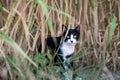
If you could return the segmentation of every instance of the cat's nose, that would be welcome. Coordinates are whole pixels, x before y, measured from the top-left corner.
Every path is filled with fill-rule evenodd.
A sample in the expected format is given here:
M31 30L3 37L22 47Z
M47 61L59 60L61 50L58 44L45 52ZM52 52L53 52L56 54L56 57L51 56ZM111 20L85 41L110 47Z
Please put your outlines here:
M73 43L72 39L71 42L72 43Z

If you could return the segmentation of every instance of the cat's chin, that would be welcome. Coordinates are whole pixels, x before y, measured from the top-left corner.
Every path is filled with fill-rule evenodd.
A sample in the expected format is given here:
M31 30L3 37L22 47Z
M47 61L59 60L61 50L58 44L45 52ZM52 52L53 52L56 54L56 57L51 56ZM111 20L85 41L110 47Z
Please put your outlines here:
M78 43L68 43L68 45L73 46L74 46Z

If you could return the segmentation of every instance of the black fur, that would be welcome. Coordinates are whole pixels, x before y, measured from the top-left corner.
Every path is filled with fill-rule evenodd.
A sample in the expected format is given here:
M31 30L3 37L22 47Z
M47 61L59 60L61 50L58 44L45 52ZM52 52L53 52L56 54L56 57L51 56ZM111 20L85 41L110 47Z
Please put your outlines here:
M63 32L62 36L56 37L52 38L54 37L50 37L46 38L45 42L46 48L47 49L48 47L51 51L51 53L54 53L58 50L57 54L56 54L54 59L55 65L59 66L63 66L64 68L64 64L63 65L64 60L62 54L63 56L63 52L60 48L63 42L68 42L66 41L70 38L68 37L64 37L66 36L70 36L72 34L76 36L76 40L78 41L79 40L80 32L80 26L79 25L74 29L69 29L68 34L66 34L67 30L68 30L66 26L62 25ZM67 55L66 58L68 58L72 57L73 54L69 55ZM68 67L72 65L72 61L70 64L66 63L65 64L69 65L68 66ZM40 46L38 51L41 52L41 46Z

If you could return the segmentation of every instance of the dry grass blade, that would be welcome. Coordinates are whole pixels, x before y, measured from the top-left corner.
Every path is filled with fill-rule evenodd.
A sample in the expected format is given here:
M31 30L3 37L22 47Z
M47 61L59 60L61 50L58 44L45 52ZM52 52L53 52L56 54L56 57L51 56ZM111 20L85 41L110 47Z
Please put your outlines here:
M24 18L22 16L17 10L16 12L20 17L21 21L22 21L25 32L26 39L28 44L29 49L31 50L32 49L30 45L30 40L29 42L30 38L29 29Z
M92 75L96 74L96 78L95 76L94 79L99 79L100 72L105 68L100 66L106 65L107 68L108 66L108 70L114 71L120 75L120 72L117 70L120 70L120 15L120 1L118 0L63 0L10 0L0 0L0 40L1 38L0 45L0 53L5 60L6 54L11 61L7 60L4 63L0 64L2 68L3 69L7 68L8 70L9 75L6 76L11 80L25 79L33 79L37 78L34 76L41 77L39 78L40 80L42 76L38 74L33 73L34 69L36 70L36 69L33 65L38 66L36 64L37 63L38 65L41 58L47 54L39 54L37 57L41 57L40 58L35 64L34 60L36 61L36 54L39 52L37 50L40 43L42 44L42 52L44 52L46 47L45 42L45 38L48 36L60 36L62 33L62 24L63 24L67 25L69 29L71 28L75 28L76 25L80 24L80 39L79 43L76 47L75 55L78 57L73 60L77 60L75 64L77 64L80 69L84 69L86 67L95 67L93 68L92 69L90 74L88 73L84 75L84 71L81 71L83 75L77 74L79 73L78 69L72 73L83 77L83 80L88 80L93 79ZM42 74L44 76L48 75L47 76L47 78L51 79L51 77L55 75L54 74L49 76L49 71L50 69L55 67L54 66L52 61L50 65L44 67ZM22 58L20 56L16 56L17 53L22 53ZM49 56L51 60L52 60L52 56L49 52ZM45 57L42 61L43 62L47 62ZM101 69L97 71L96 67L102 68ZM24 59L23 63L19 63L23 60ZM42 67L37 68L41 70ZM12 59L15 58L16 62ZM96 72L97 73L92 73L92 71ZM25 73L28 76L24 76ZM23 58L27 58L27 60L25 59ZM48 67L50 67L49 69L48 71ZM23 76L20 75L23 74ZM56 79L56 77L53 78ZM31 63L33 64L32 66ZM25 71L26 73L23 72Z
M2 31L0 31L0 39L6 41L8 43L12 46L13 46L13 48L17 49L23 56L24 58L22 59L27 58L34 66L38 67L37 66L26 54L25 52L24 54L24 52L13 40Z

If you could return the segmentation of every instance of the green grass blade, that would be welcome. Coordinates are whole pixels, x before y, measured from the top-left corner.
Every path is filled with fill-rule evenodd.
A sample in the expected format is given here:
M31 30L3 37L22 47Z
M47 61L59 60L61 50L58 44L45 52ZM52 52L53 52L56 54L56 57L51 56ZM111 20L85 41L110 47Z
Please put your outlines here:
M36 3L42 7L44 9L46 18L47 20L50 31L51 32L53 32L53 28L51 20L48 13L49 13L48 10L48 9L45 3L41 0L36 0Z
M53 29L52 22L50 18L48 12L49 14L48 10L50 9L59 13L62 14L67 17L72 17L70 15L58 9L45 4L42 0L36 0L36 3L39 5L44 9L47 20L49 27L49 28L52 33Z
M67 17L72 17L68 14L68 10L66 8L66 12L64 12L58 9L47 5L47 8L57 12L61 14L62 14Z
M2 31L0 29L0 40L4 40L5 41L9 44L14 48L20 52L22 56L30 61L33 65L37 67L37 66L34 61L31 60L26 54L18 45L18 44L7 35Z
M114 34L115 30L117 26L117 19L115 15L116 14L111 14L112 16L112 20L110 30L109 34L109 38L110 48L112 48L112 37Z
M23 76L21 69L15 64L13 60L11 60L8 56L6 57L9 61L16 69L16 71L17 69L19 73Z

